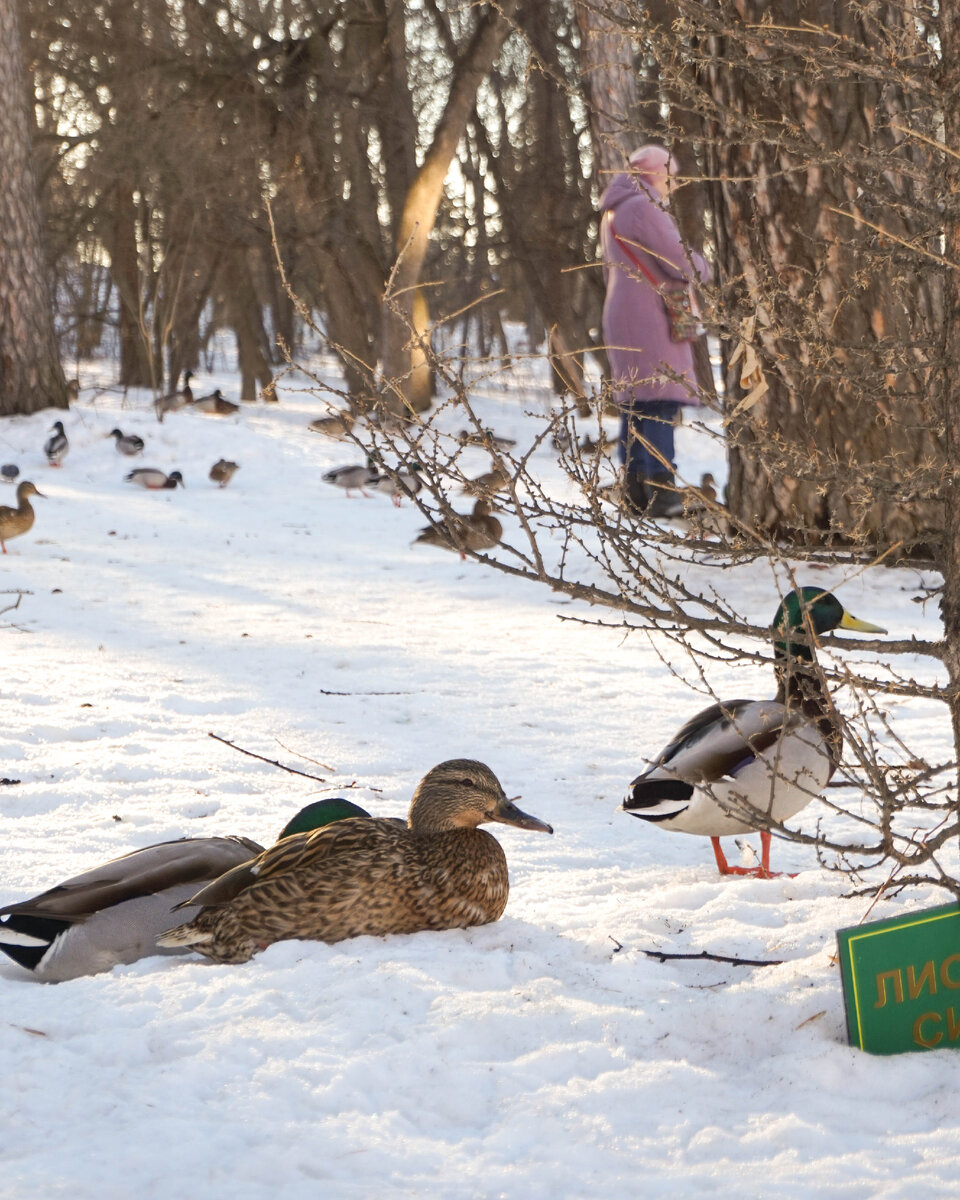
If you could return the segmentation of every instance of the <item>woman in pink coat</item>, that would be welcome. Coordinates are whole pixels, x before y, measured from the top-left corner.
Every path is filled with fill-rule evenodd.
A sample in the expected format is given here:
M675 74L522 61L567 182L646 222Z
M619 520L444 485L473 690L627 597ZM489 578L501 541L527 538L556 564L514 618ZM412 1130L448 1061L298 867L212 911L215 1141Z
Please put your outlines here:
M678 516L683 508L674 486L675 469L674 428L681 404L699 405L691 342L672 342L665 304L656 286L632 260L637 259L658 281L707 280L711 270L701 255L687 250L667 206L677 163L663 146L647 145L629 155L630 171L615 176L602 195L600 231L606 289L602 326L616 401L622 410L619 458L625 466L625 495L633 509L655 517Z

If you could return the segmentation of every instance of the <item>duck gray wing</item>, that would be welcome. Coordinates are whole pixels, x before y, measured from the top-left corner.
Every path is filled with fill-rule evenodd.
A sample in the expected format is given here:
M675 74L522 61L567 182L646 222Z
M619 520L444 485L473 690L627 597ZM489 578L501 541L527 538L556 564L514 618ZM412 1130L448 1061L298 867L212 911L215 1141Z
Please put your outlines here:
M641 779L662 771L691 782L716 779L735 773L744 761L755 757L776 743L788 719L787 709L780 702L737 699L710 706L694 716L683 726L656 757L650 769L641 775Z
M665 820L682 812L690 802L696 786L734 777L777 742L786 728L796 723L796 719L780 702L737 699L710 706L689 719L656 757L650 767L632 781L629 794L623 802L623 809L651 820Z
M177 921L171 914L174 904L189 898L198 885L259 854L263 847L245 837L178 839L135 851L68 880L35 897L0 909L0 950L44 980L57 981L106 970L120 962L132 962L146 954L156 953L155 937Z

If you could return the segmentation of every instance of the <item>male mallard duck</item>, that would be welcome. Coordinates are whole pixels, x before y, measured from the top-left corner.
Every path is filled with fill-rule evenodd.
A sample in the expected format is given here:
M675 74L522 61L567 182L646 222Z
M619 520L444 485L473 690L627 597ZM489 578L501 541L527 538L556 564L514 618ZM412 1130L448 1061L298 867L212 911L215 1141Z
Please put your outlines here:
M211 466L209 474L209 478L223 488L229 483L235 473L239 468L239 464L222 458Z
M134 456L143 452L145 445L144 441L139 435L133 434L124 435L119 428L115 428L107 435L114 438L117 451L126 456Z
M352 465L331 469L322 475L323 482L345 489L348 499L352 490L360 490L361 494L369 498L369 493L364 489L368 485L374 485L378 483L380 476L371 459L368 458L366 465Z
M486 499L481 498L476 501L471 514L454 514L452 518L439 521L436 526L426 526L418 535L415 542L439 547L459 553L462 560L466 558L466 551L480 552L492 549L502 538L503 530L501 522L491 514L491 503Z
M308 426L308 430L336 439L342 438L352 430L356 418L353 413L346 411L340 411L329 416L318 418L310 422Z
M181 474L177 469L168 475L159 469L149 468L139 468L125 475L125 481L150 490L174 489L178 486L186 487Z
M134 851L73 878L33 898L0 909L0 950L44 982L58 982L111 969L152 954L181 952L174 948L157 949L156 938L184 917L172 914L174 906L187 901L201 886L228 871L253 861L264 848L250 839L235 837L204 837L165 842ZM349 817L368 816L363 809L341 798L315 802L299 812L280 833L281 838Z
M817 671L813 639L837 628L868 633L886 633L885 629L851 617L833 595L817 587L805 587L785 596L773 619L775 673L779 687L774 700L733 700L710 706L690 719L656 757L651 767L633 781L622 809L666 829L711 837L719 872L769 877L770 832L766 827L768 820L783 823L818 796L839 765L842 748L842 731L830 698ZM760 830L763 856L759 868L729 867L720 845L721 836Z
M62 466L62 461L68 452L69 448L69 442L62 421L57 420L51 428L53 435L45 442L44 451L50 466L57 467Z
M192 403L194 398L190 383L193 373L188 370L183 373L183 386L162 397L157 398L154 405L158 421L162 423L166 413L178 410L188 404Z
M418 473L420 463L413 463L406 467L398 467L392 474L380 474L374 484L374 489L380 494L390 496L395 506L400 508L403 496L407 494L415 495L423 488L423 483Z
M552 827L518 809L505 795L498 779L486 765L472 760L457 759L441 763L428 772L415 791L406 824L375 818L342 821L327 829L286 838L249 865L230 872L192 897L189 903L204 905L198 917L161 935L162 946L190 946L217 962L243 962L273 942L297 938L334 942L352 937L468 927L496 921L505 909L509 888L506 858L498 841L477 826L492 821L552 834Z
M4 464L0 466L0 479L8 483L14 483L20 474L20 468L15 464Z
M222 394L221 389L217 388L211 393L193 400L189 405L193 410L215 415L231 415L239 411L239 405L226 399Z
M34 523L35 515L28 498L30 495L43 496L31 481L22 481L17 488L17 508L6 506L0 506L0 548L3 554L7 554L5 541L28 532Z

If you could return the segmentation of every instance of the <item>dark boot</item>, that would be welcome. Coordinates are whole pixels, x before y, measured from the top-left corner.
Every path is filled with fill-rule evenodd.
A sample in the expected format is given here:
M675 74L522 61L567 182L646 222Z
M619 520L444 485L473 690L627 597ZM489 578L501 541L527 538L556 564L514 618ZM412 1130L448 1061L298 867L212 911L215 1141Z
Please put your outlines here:
M627 473L624 479L623 490L623 503L628 510L637 515L643 514L647 509L650 499L647 482L642 476L632 473Z
M675 476L671 473L663 472L656 475L645 484L650 497L649 503L646 509L646 516L656 519L669 519L682 516L684 511L683 501L675 486Z

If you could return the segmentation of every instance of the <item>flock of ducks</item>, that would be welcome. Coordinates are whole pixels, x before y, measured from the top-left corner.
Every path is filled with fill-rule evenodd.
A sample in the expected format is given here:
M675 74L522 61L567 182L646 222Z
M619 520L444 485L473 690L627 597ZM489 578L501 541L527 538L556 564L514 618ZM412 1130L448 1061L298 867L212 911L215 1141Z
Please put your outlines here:
M552 826L516 807L489 766L474 760L453 758L430 769L415 790L406 821L375 817L345 799L319 801L299 812L269 849L242 837L183 839L137 850L0 911L0 950L43 981L56 982L109 969L150 954L195 951L217 963L243 963L276 941L301 938L331 943L361 935L381 936L468 927L498 920L510 894L507 863L499 842L478 826L495 821L529 831L552 833ZM887 631L851 616L834 596L816 587L805 587L785 595L772 622L777 693L771 701L738 699L716 704L694 715L633 783L621 809L662 829L710 837L720 872L770 878L770 827L789 819L819 795L839 765L843 739L839 720L816 665L816 638L837 628L879 634ZM755 868L729 866L720 846L721 836L760 830L763 861Z
M17 507L0 505L0 549L6 554L6 541L29 532L34 524L36 515L29 498L44 496L31 481L24 480L17 485ZM184 387L156 401L157 420L163 421L164 414L190 404L201 411L226 415L238 411L239 406L225 400L218 388L208 396L194 400L189 387L190 371L184 374ZM125 482L150 490L169 490L186 486L180 471L165 472L156 468L135 468L123 477ZM50 467L61 468L71 447L63 421L56 420L42 449ZM141 436L114 428L106 436L113 438L117 452L124 457L133 458L144 453L146 443ZM210 469L209 478L221 488L228 484L239 467L238 463L220 458ZM20 469L15 463L0 464L0 479L11 484L19 479ZM79 389L75 381L71 381L69 395L76 400Z

